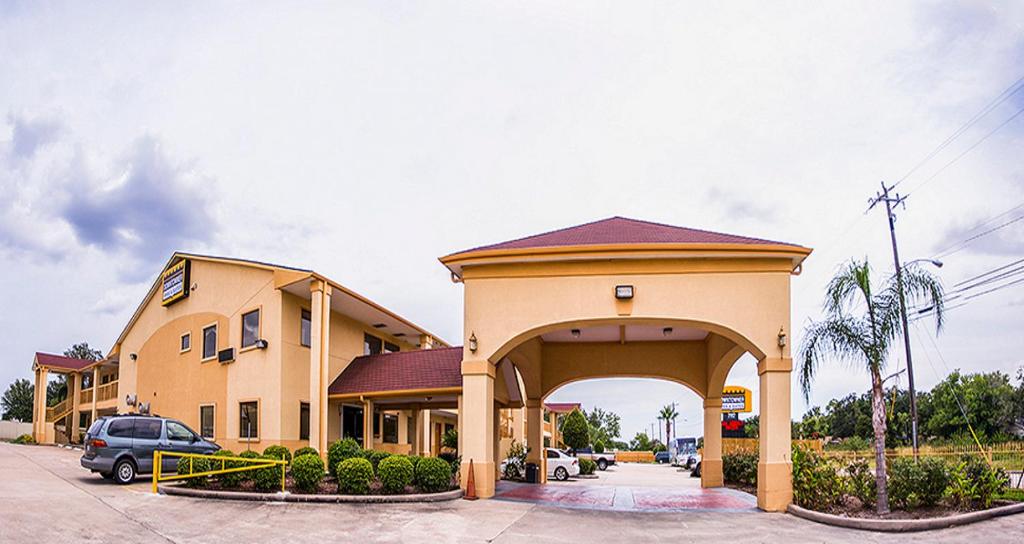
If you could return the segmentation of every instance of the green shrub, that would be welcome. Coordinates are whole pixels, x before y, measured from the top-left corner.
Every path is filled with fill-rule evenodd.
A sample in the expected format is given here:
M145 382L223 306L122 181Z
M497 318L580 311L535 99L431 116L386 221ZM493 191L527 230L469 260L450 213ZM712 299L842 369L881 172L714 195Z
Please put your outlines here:
M936 458L922 458L918 461L921 472L921 478L920 485L916 491L921 504L928 507L937 505L942 499L949 484L950 478L948 466L942 459Z
M449 449L453 451L458 451L458 430L454 427L445 432L442 439L442 446Z
M369 460L361 457L351 457L340 462L336 468L338 487L338 492L342 494L349 494L360 495L367 494L370 488L370 484L373 479L373 468Z
M597 468L597 464L592 459L586 458L579 458L580 475L590 475L594 474Z
M923 473L915 460L910 457L900 457L892 460L889 464L887 473L888 477L888 495L890 506L902 509L912 509L917 507L920 501L917 492L923 479Z
M758 454L749 452L733 453L722 455L723 469L723 477L726 482L738 483L747 485L756 486L757 482L757 474Z
M599 439L594 442L593 447L593 451L596 453L604 453L605 451L605 445L603 441Z
M867 460L862 458L858 458L851 461L846 468L846 487L847 493L859 499L864 507L870 507L876 502L877 492L877 488L875 474Z
M307 446L303 446L305 447L300 448L295 451L293 455L293 459L297 458L302 455L308 455L310 454L319 456L319 453L317 449Z
M28 445L36 444L34 437L30 434L22 434L13 440L13 443L17 444L21 444Z
M249 471L256 490L262 492L269 492L281 489L282 479L282 466L276 465ZM270 455L264 455L259 458L278 461L282 460Z
M221 485L225 487L237 487L245 478L245 472L233 472L223 474L216 476ZM224 461L223 463L215 460L211 460L211 464L215 470L237 468L243 466L243 463L239 461ZM230 450L222 449L212 455L220 457L236 457L236 454Z
M298 455L294 458L291 469L291 474L295 485L298 490L307 493L315 493L319 488L319 486L324 476L324 464L319 455L309 453L302 455Z
M416 468L415 480L422 491L429 493L439 492L448 490L451 486L452 478L452 468L450 464L443 459L436 457L430 457L421 459Z
M381 460L377 468L378 477L384 489L385 493L395 494L404 492L405 488L413 483L414 477L414 468L412 464L405 456L398 455L394 455Z
M361 449L357 441L352 438L345 438L345 439L333 442L329 447L328 452L328 469L332 477L337 477L337 468L342 461L352 458L361 456Z
M238 454L238 457L248 459L258 460L262 457L259 453L251 450L247 450ZM239 473L240 477L240 481L253 481L255 471L249 470L247 471L243 471ZM255 463L239 462L239 466L249 466Z
M509 447L508 456L504 468L502 476L506 479L511 480L519 480L525 478L525 465L529 449L522 443L513 439Z
M954 505L964 507L982 506L984 508L989 508L995 496L1004 492L1008 486L1008 479L1006 473L1000 468L991 468L985 460L978 456L964 456L960 462L950 471L950 481L947 494Z
M794 446L792 450L793 493L795 502L800 506L814 510L825 511L838 504L842 500L843 481L832 461L813 452L800 447Z
M562 437L565 444L574 451L580 449L587 447L590 443L590 428L586 417L577 407L566 416L561 426Z
M270 456L278 460L283 460L290 464L293 456L286 446L278 445L270 445L263 452L263 456Z
M414 468L418 465L419 461L423 459L421 456L417 455L408 455L407 458L412 464Z
M370 461L375 474L376 474L380 461L381 461L391 456L389 452L373 450L367 450L366 454L366 458Z
M183 457L178 459L177 472L178 475L185 475L195 473L208 472L214 469L212 460L204 458ZM187 487L196 488L205 487L208 482L208 476L197 477L184 479L184 483Z

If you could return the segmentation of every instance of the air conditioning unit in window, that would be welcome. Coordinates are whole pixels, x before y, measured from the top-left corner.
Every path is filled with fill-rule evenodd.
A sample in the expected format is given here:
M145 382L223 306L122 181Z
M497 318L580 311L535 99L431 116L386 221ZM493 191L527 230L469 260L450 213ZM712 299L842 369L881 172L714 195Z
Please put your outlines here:
M227 348L218 352L218 361L222 364L232 363L235 359L235 352L234 348Z

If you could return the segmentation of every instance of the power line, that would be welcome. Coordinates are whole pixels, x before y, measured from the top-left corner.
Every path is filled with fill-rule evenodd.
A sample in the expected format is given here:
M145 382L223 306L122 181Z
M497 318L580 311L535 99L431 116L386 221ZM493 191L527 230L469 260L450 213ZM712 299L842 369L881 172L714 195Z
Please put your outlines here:
M949 248L944 252L939 253L935 258L940 258L954 254L966 248L973 241L993 233L1024 219L1024 215L1022 215L1017 217L985 231L970 237Z
M954 288L964 284L984 277L1019 264L1024 263L1024 259L1020 259L1018 260L983 273L961 281L953 285Z
M921 167L952 143L956 139L998 106L1007 100L1014 94L1024 88L1024 76L1022 76L991 101L970 119L962 125L928 154L927 156L915 165L895 183L894 187L898 185L908 178Z

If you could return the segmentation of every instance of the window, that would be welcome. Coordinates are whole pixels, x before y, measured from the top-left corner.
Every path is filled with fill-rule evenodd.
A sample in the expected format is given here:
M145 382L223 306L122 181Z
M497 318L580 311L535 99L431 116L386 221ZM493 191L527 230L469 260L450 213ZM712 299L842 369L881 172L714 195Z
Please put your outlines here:
M378 412L373 413L373 437L380 437L380 419L381 414Z
M207 405L203 406L200 406L200 432L202 437L213 439L215 436L215 425L214 421L215 409L214 405Z
M364 355L371 355L380 354L382 351L383 343L381 339L369 334L364 334Z
M246 439L258 439L259 435L259 426L258 401L249 401L239 403L240 411L240 424L239 437Z
M383 442L387 443L398 444L398 416L393 414L383 414Z
M242 315L242 330L241 347L244 348L254 346L259 339L259 323L260 319L259 310L257 309Z
M398 345L388 342L384 342L384 353L396 353L400 351L400 347Z
M153 440L159 440L161 436L162 426L162 420L154 418L140 418L136 419L133 437L136 439Z
M191 442L195 436L193 432L185 426L179 422L169 420L167 423L167 430L168 440Z
M299 440L309 440L310 424L310 404L304 402L300 404Z
M204 359L215 357L217 353L217 325L212 325L203 329L203 351L202 355Z
M108 427L107 434L112 437L131 438L134 430L134 419L128 418L119 418L112 421Z
M300 329L300 343L302 346L309 347L311 346L311 314L309 310L303 309L301 310Z
M180 351L185 352L189 351L191 347L191 342L190 333L186 333L181 336L180 345Z
M556 459L560 457L560 455L554 450L547 450L546 458L551 459Z

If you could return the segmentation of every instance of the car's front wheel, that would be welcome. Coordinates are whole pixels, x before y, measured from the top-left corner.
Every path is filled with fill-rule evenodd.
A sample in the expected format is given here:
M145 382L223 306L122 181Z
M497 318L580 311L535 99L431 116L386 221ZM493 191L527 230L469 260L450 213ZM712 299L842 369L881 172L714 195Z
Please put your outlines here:
M599 459L597 463L598 468L602 471L606 470L608 466L608 462L604 459Z
M136 474L136 469L134 463L129 459L122 459L116 463L114 468L113 477L116 482L123 485L132 483L134 481Z
M564 481L568 480L569 476L568 471L563 467L558 467L554 472L555 478L560 481Z

